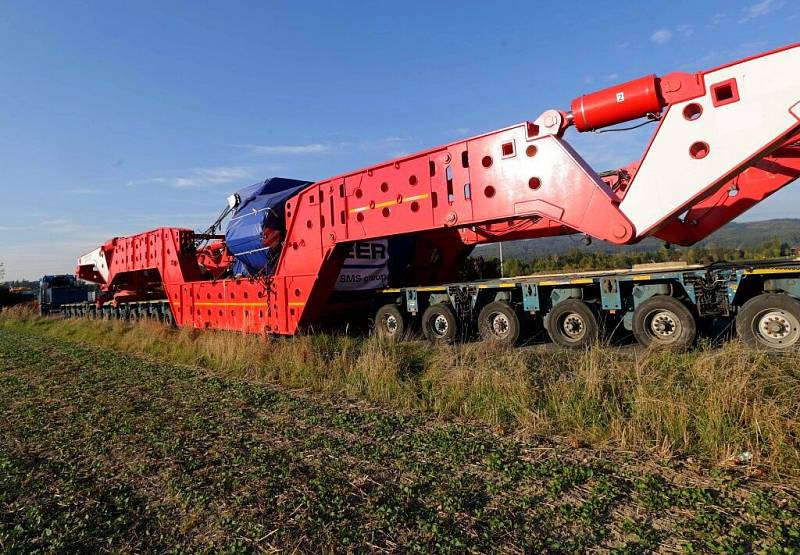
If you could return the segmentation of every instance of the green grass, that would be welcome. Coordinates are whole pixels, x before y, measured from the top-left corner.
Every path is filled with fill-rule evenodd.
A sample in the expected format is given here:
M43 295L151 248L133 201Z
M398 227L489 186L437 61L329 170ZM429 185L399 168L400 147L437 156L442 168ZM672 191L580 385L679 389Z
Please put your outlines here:
M789 552L800 549L800 491L796 481L771 484L740 468L702 469L685 460L654 462L654 457L577 447L569 441L549 440L456 420L446 421L416 409L392 410L341 396L294 391L225 375L217 370L163 362L88 343L53 337L54 330L71 328L38 321L27 327L6 322L0 329L0 552L206 551L242 552L279 550L425 552L472 551L583 552L593 548L633 553L654 550L737 552ZM302 341L335 359L344 339L324 338ZM405 368L417 388L429 364L444 364L433 358ZM113 327L105 337L134 333ZM351 377L357 391L370 388ZM380 387L373 392L378 398L391 392ZM481 381L466 388L483 391Z
M393 344L365 338L321 334L288 338L268 338L231 333L185 329L172 330L147 322L132 326L126 323L78 320L42 319L20 310L0 314L0 328L23 330L142 355L166 362L201 366L217 375L308 390L342 397L369 400L391 409L416 410L446 418L464 418L491 425L520 429L527 433L565 438L577 444L650 452L662 457L692 457L707 466L722 464L743 452L753 453L752 467L775 476L800 476L800 352L773 354L749 350L735 342L720 348L705 347L683 353L617 349L601 346L582 352L540 349L504 349L484 343L436 347L420 341Z

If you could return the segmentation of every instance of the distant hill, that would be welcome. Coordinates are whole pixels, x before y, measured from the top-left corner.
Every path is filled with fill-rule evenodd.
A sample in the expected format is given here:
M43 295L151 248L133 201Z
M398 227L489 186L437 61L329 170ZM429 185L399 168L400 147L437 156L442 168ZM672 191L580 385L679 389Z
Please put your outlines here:
M738 223L730 223L696 245L703 247L748 248L757 247L776 239L794 246L800 244L800 219L774 219L770 220ZM604 252L647 251L657 251L664 243L656 238L648 238L635 245L618 246L602 241L595 240L590 246L585 246L580 235L565 236L515 241L504 243L503 248L504 257L508 259L514 258L522 260L527 260L544 255L565 253L573 249ZM497 245L488 245L476 248L473 256L497 257Z

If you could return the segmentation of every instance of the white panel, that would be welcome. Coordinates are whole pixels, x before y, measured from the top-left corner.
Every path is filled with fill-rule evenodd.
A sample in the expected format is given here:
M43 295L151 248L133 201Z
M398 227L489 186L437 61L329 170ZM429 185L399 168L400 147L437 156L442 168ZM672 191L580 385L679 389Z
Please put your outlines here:
M103 251L101 247L100 247L80 257L78 263L79 266L93 266L96 270L103 278L107 283L109 272Z
M705 75L706 96L674 105L668 111L619 209L634 223L638 237L643 235L666 218L679 213L684 206L710 186L715 184L793 126L798 125L797 105L800 100L800 46L724 68ZM714 108L711 96L711 86L736 78L740 101ZM690 145L698 141L707 142L711 148L708 156L699 160L689 156ZM687 121L683 115L684 106L696 102L703 107L703 114L695 121Z

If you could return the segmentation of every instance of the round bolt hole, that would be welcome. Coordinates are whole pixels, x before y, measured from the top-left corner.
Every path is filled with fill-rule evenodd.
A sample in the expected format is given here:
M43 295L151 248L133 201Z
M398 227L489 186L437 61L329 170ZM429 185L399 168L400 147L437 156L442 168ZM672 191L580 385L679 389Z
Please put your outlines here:
M536 146L534 145L529 145L526 149L526 154L528 157L532 157L536 155L538 150Z
M389 217L391 212L390 213L390 209L388 207L384 207L382 210L382 215L385 217Z
M486 168L489 168L492 164L492 157L487 155L482 158L482 166Z
M703 110L701 105L697 103L691 103L684 107L683 114L684 118L689 121L694 121L698 119L702 114Z
M363 222L364 218L363 213L359 212L358 214L357 212L356 218L358 222Z
M311 229L313 226L313 224L311 220L307 220L306 224L307 228Z
M701 141L697 141L690 146L689 152L691 157L695 159L703 159L709 154L710 150L710 146L705 142Z
M419 209L419 203L415 201L413 201L410 206L411 211L413 212L417 212Z
M541 186L541 180L537 177L531 177L529 180L528 184L529 188L535 190L540 188Z
M388 183L384 182L382 182L380 186L381 191L385 193L386 192L387 192L389 188Z
M361 198L363 195L363 193L361 189L357 189L356 188L355 193L356 198Z
M493 186L489 185L484 189L484 193L487 198L492 198L495 194L495 189Z
M417 184L417 178L415 175L411 175L409 178L409 184L413 186Z
M301 294L301 290L296 288L294 291L294 295L297 297L299 297Z

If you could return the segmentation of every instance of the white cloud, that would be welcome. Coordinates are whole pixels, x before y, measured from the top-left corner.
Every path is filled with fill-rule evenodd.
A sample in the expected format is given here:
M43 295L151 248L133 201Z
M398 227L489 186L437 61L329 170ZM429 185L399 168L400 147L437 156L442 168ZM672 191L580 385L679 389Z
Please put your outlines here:
M203 187L228 184L239 180L252 178L253 173L250 168L239 166L220 166L208 168L198 168L186 171L184 175L179 175L175 177L154 177L131 180L127 181L127 186L156 185L163 185L181 188Z
M64 218L59 218L55 219L51 219L42 221L40 223L41 226L58 226L58 227L72 224L72 220Z
M308 156L333 153L347 153L356 150L383 150L390 146L410 142L408 138L397 136L389 136L383 138L371 140L346 141L304 144L298 145L275 145L241 144L229 145L235 148L243 150L248 154L254 156Z
M175 187L181 188L196 187L200 187L227 184L243 179L250 178L252 175L250 170L246 168L238 166L221 166L219 167L195 169L186 176L176 178L173 183Z
M67 194L72 195L91 195L100 194L102 191L99 189L90 188L86 187L79 187L70 189L63 191Z
M132 187L140 185L155 184L166 184L169 180L165 177L153 177L151 178L147 178L131 180L127 181L127 186Z
M249 144L231 145L235 147L243 149L253 155L305 155L325 153L333 149L332 145L323 143L313 143L301 145L263 145Z
M686 38L691 37L694 33L694 26L691 24L681 24L676 27L676 31L681 35Z
M780 0L763 0L745 8L743 17L737 23L744 23L751 20L768 14L775 11L783 6L784 2Z
M651 35L650 40L654 43L659 44L663 44L667 42L671 39L673 34L671 30L667 29L658 29Z

